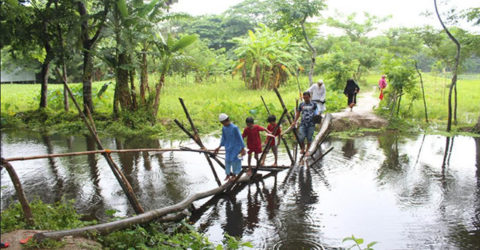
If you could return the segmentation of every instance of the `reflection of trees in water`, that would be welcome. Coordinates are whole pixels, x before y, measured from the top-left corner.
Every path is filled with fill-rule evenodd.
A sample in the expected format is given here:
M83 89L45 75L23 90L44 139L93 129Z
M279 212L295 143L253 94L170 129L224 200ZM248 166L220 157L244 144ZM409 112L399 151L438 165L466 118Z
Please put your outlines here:
M274 184L270 192L267 188L266 189L262 179L263 188L263 192L267 203L266 209L267 208L268 219L272 219L275 217L280 206L280 202L279 198L277 194L277 176L275 173L274 178Z
M169 153L156 154L160 168L160 171L163 173L165 182L163 191L161 195L165 196L171 200L173 204L174 203L178 202L185 198L188 193L188 182L186 178L186 173L180 163L176 161L174 156L174 152L167 152Z
M256 189L255 193L251 193L251 185L248 186L247 203L247 213L246 224L247 228L251 230L257 227L258 227L259 217L259 213L261 205L261 203L258 196L262 197L261 189L260 188L258 182L256 182Z
M476 169L476 184L474 204L474 213L472 219L473 230L470 226L460 224L451 225L449 238L455 242L457 246L463 249L480 249L480 138L472 138L475 140L476 148L476 155L475 159Z
M242 206L241 202L237 202L235 197L232 197L231 200L227 201L226 206L226 222L222 227L226 233L227 233L231 236L239 237L241 238L243 234L244 226L242 210Z
M402 171L406 171L402 168L409 162L408 154L400 155L399 150L398 144L399 136L396 134L384 134L384 135L378 135L379 145L383 152L386 157L384 161L380 167L378 171L378 180L382 182L389 182L388 180L394 179L398 178L398 176Z
M352 139L347 139L345 142L345 143L342 148L343 154L345 158L350 159L356 154L357 154L357 149L356 151L354 140Z
M55 183L53 186L53 190L50 191L44 190L45 194L49 193L53 193L54 195L54 202L56 202L60 201L63 193L64 185L62 178L59 174L59 172L55 162L55 158L48 158L48 164L53 175L54 181L55 179ZM46 135L42 135L43 144L44 144L47 150L47 154L53 154L53 146L50 137ZM47 186L46 185L42 185L42 188Z

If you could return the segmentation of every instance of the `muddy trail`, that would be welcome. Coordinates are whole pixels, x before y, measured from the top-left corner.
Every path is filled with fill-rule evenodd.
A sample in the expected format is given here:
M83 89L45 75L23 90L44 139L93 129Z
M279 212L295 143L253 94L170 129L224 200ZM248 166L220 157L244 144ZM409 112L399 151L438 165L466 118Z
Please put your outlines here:
M374 115L374 110L379 104L379 99L377 96L378 92L376 87L372 86L368 91L364 92L360 92L357 96L357 104L351 112L348 107L340 112L332 113L333 120L332 121L332 126L334 131L342 131L359 128L380 128L385 126L389 123L387 120L375 114ZM347 106L347 100L345 96L345 106Z

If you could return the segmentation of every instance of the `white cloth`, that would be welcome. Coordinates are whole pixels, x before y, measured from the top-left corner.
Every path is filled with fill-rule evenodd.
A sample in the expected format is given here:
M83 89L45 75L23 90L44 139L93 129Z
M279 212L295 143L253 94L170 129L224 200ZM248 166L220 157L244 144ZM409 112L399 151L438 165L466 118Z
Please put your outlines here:
M325 102L325 98L326 94L325 84L323 84L320 86L319 87L317 83L313 83L307 91L311 93L312 99L313 102L317 105L319 113L321 114L322 113L326 110L325 104L320 102Z

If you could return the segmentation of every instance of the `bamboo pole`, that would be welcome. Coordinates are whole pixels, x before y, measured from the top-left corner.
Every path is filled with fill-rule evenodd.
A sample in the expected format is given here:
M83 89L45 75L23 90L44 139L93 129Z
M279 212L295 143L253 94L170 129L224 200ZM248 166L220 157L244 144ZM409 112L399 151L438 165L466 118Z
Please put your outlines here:
M192 119L191 118L187 108L182 98L179 98L179 100L186 116L189 121L191 127L194 132L194 138L196 138L194 141L199 145L202 150L205 150L206 148L203 143L200 137L197 129L194 124ZM208 162L213 174L216 181L220 187L221 183L219 179L213 164L209 156L205 153L204 155L207 161ZM215 159L215 155L210 156ZM223 166L223 163L219 165Z
M123 173L114 162L109 153L103 153L102 155L104 156L112 171L115 177L119 183L122 189L126 195L130 203L134 209L137 214L145 212L137 199L130 184L126 178ZM91 117L90 111L87 107L85 110L90 119L89 119L92 124L89 123L85 115L82 111L73 94L71 90L64 81L64 85L67 90L81 117L84 122L92 135L95 139L98 147L100 150L104 150L100 140L96 132L96 128L94 127L94 123Z
M262 162L266 154L270 148L271 141L274 139L271 137L269 137L268 141L267 139L267 144L263 150L261 156L257 162L257 166L253 170L252 176L255 176L257 169L258 168L261 166L261 162ZM274 133L278 130L283 119L287 112L287 110L284 110L279 120L279 122L275 128L273 132ZM236 176L233 182L233 183L237 183L238 181L242 176L244 172L243 169L242 170L238 176ZM234 188L234 185L231 185L233 186L226 190L229 191L233 188Z
M28 225L32 226L34 225L34 221L30 207L27 199L26 198L22 185L16 172L10 163L2 157L1 160L1 165L3 165L6 169L14 185L15 190L22 208L23 214L24 212L24 217Z
M327 154L334 149L332 148L334 147L330 147L326 152L321 155L320 156L319 158L314 160L310 165L312 166L314 165L319 161Z
M209 157L212 157L212 155L208 156L206 152L204 155L208 162L214 176L215 180L220 187L221 183L215 170L213 164L210 159ZM196 137L192 134L176 119L174 121L177 125L179 127L192 139L198 144L197 140L196 142Z
M36 159L53 158L60 157L79 156L92 154L117 153L143 152L180 152L182 151L195 152L213 154L214 150L195 150L187 148L173 149L175 148L163 148L165 149L157 148L145 148L141 149L129 149L113 150L107 149L90 151L76 152L62 153L52 154L33 156L18 157L6 158L5 160L9 162L16 161L32 160Z
M287 118L291 126L294 120L290 115L290 113L289 113L277 88L274 88L274 90L281 104L283 109L287 111ZM293 132L297 142L300 143L300 141L298 136L297 129L295 128L293 128Z
M291 161L292 166L295 162L292 155L290 150L288 146L288 144L285 138L281 136L279 136L282 141L283 142L286 149L288 155ZM264 105L264 106L266 110L268 112L266 113L270 115L271 114L263 98L263 96L260 96Z
M88 236L92 234L99 234L103 235L107 234L139 224L143 224L161 218L165 219L164 215L180 212L191 207L192 203L197 200L214 195L220 194L232 185L232 182L227 182L220 186L207 191L193 194L176 204L169 206L149 211L135 216L111 222L79 228L66 230L36 233L33 237L34 240L39 241L46 239L60 239L66 236ZM244 178L238 181L240 182L244 182L248 181L248 178Z
M176 125L180 127L182 131L184 131L191 139L196 140L193 138L195 138L180 122L176 119L173 121L177 124ZM224 169L225 169L225 167L223 163L219 160L218 159L217 157L213 157L214 160Z

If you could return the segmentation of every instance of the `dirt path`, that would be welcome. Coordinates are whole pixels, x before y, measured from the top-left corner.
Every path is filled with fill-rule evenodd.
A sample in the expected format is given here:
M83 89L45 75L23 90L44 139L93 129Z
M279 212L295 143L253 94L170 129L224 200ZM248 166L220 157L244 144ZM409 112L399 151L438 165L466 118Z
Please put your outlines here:
M24 249L22 243L21 245L20 240L24 239L38 232L44 232L40 230L17 230L12 232L6 233L1 235L1 242L7 242L11 245L9 247L4 249L11 250L20 250ZM102 247L100 243L85 238L81 238L66 237L63 239L64 245L58 249L69 250L93 249L101 249Z
M333 121L332 119L332 124L334 131L342 131L357 128L380 128L385 126L389 123L385 119L374 114L373 111L378 105L380 101L377 96L380 93L376 90L376 86L372 86L368 91L364 92L360 92L357 98L357 103L352 112L348 107L341 111L342 112L332 113ZM347 100L345 96L345 107Z

